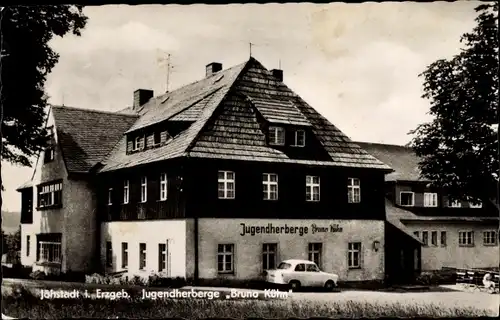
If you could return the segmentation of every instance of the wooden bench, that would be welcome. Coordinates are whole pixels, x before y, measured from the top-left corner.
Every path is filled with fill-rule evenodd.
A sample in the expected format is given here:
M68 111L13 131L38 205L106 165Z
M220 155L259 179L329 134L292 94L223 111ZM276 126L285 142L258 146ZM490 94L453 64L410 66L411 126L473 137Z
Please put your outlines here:
M457 269L456 274L457 278L456 282L466 288L475 291L488 291L490 290L485 288L483 283L483 279L486 273L490 273L492 276L492 280L495 284L495 290L497 293L499 289L500 275L498 272L491 271L478 269Z

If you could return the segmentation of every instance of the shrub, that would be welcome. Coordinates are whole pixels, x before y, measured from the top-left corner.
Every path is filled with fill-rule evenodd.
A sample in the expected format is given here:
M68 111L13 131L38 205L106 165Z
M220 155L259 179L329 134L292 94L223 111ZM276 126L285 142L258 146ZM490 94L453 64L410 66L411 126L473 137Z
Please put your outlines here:
M46 274L43 271L37 270L30 273L30 278L31 278L35 280L43 280L46 278Z

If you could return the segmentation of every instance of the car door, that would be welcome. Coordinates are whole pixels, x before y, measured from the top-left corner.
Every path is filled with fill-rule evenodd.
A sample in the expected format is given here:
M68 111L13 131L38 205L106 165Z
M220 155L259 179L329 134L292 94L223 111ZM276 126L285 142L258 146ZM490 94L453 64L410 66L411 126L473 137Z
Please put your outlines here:
M307 278L308 278L310 282L310 286L318 287L319 286L324 286L323 282L322 275L319 269L316 264L306 264L306 270Z
M301 285L304 286L309 286L308 281L305 275L306 273L306 268L304 263L299 263L295 266L293 274L293 278L299 281L300 281Z

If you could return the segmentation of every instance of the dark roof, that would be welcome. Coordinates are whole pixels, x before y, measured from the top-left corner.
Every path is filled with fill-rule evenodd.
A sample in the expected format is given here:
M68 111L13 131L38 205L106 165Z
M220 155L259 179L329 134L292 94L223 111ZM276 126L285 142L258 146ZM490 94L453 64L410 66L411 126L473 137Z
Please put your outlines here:
M115 113L61 106L52 106L52 111L55 123L56 133L68 173L76 173L87 172L94 166L106 157L127 129L137 120L138 116L134 115Z
M126 155L126 137L122 138L109 157L100 171L104 172L184 156L206 158L214 158L253 161L267 161L350 167L372 168L390 171L389 167L369 154L352 141L287 87L278 80L253 57L245 63L219 72L214 75L151 100L138 111L141 117L127 132L131 132L156 123L175 120L184 121L195 121L190 127L161 147ZM312 131L329 155L330 159L314 160L299 160L291 158L285 153L267 145L260 124L257 120L257 112L270 122L288 123L310 127ZM276 107L280 112L273 112L272 106Z
M416 214L410 210L401 208L393 204L390 200L386 199L386 215L388 220L404 222L415 221L430 221L441 222L445 221L462 222L475 222L496 221L500 220L498 216L491 216L483 215L479 216L478 214L483 212L473 212L481 209L472 209L465 212L460 212L465 210L464 209L458 208L437 208L433 215L424 215Z
M418 181L427 182L428 180L421 177L420 175L419 162L419 158L410 147L396 145L362 142L356 142L358 145L372 155L392 168L395 171L386 175L386 181Z

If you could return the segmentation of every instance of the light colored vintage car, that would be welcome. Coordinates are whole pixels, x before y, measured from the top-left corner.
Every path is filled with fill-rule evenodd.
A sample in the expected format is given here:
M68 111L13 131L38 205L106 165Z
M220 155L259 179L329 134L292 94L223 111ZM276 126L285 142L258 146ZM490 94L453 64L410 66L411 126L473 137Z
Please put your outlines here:
M296 259L289 259L281 262L275 270L267 270L266 275L266 281L270 283L281 285L288 285L293 292L301 287L323 287L328 290L333 290L337 285L338 279L338 275L321 271L317 265L312 261Z

